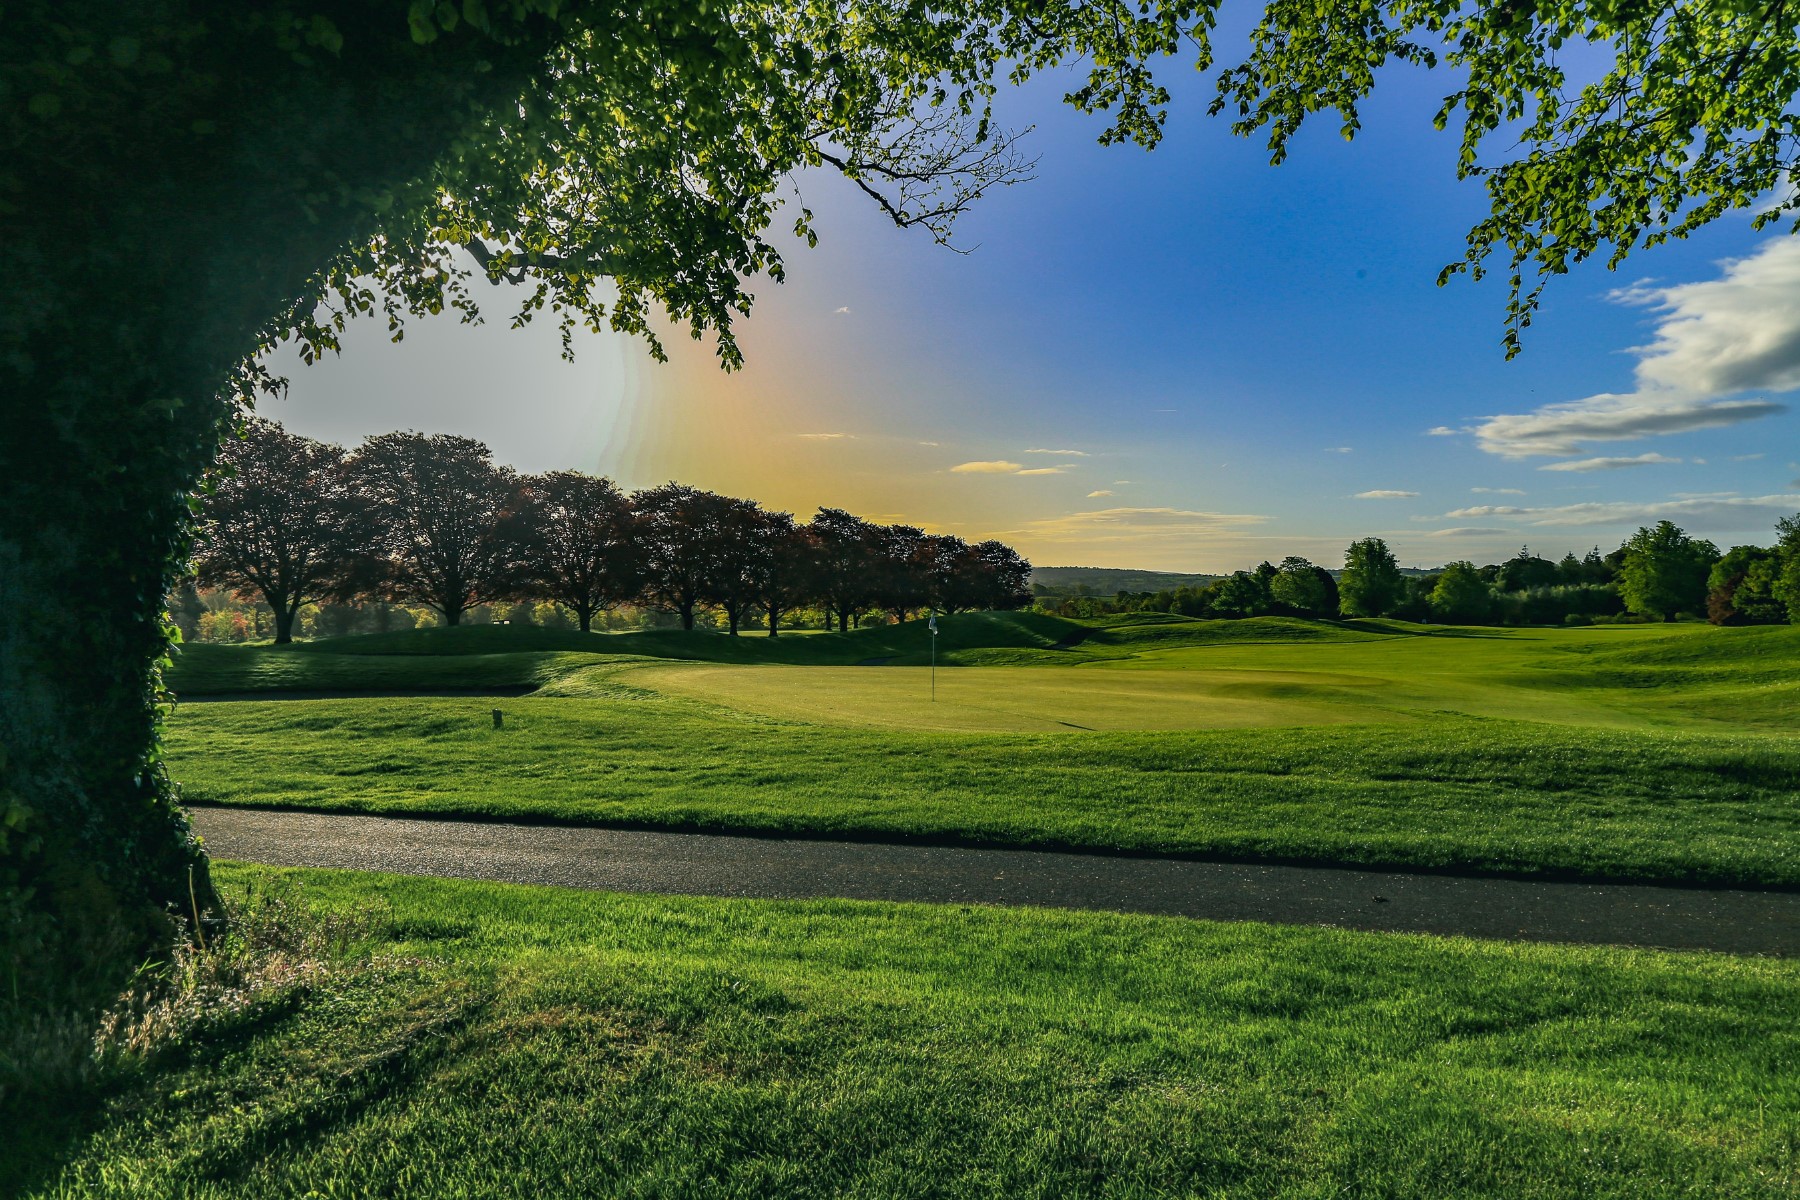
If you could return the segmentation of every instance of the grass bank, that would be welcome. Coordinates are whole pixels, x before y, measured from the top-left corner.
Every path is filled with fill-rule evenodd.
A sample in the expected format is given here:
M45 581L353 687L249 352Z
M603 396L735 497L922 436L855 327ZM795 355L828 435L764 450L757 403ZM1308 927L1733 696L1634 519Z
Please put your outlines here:
M193 801L222 804L278 804L333 811L526 819L740 832L916 838L1010 845L1207 855L1655 882L1800 886L1800 742L1779 736L1583 728L1459 717L1375 725L1087 734L970 734L814 725L613 684L596 696L505 700L506 728L492 729L486 700L404 699L193 705L177 711L168 732L172 766Z
M1800 964L1717 956L1493 943L1081 913L832 902L785 903L614 896L527 887L224 866L225 887L300 879L317 904L387 908L383 949L404 959L291 995L192 1037L89 1096L13 1124L12 1183L31 1197L499 1196L766 1197L1186 1197L1307 1200L1333 1196L1767 1200L1800 1195Z

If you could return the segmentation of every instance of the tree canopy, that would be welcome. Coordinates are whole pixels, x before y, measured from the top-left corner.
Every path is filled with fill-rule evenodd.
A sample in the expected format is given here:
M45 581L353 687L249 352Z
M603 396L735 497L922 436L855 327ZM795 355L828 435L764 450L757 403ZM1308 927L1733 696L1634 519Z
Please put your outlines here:
M1390 613L1403 594L1404 582L1393 555L1383 538L1370 537L1355 541L1346 549L1345 566L1338 582L1341 614L1348 617L1374 617Z
M353 584L361 548L358 504L347 486L345 456L341 448L289 433L270 421L248 422L238 438L226 442L208 490L195 560L197 581L259 596L275 614L277 643L291 642L295 615L304 604L342 593Z
M1655 526L1641 528L1624 543L1625 554L1620 573L1621 594L1632 612L1671 620L1681 611L1697 612L1703 607L1711 565L1720 557L1712 542L1694 538L1666 519Z

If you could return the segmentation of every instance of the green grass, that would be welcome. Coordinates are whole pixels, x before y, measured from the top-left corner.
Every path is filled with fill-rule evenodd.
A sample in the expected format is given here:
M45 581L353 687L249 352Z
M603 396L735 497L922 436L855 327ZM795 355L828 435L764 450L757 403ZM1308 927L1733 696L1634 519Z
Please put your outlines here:
M522 626L464 626L356 636L282 646L193 644L182 648L167 678L177 693L197 695L275 690L345 690L365 671L369 691L518 685L617 656L721 663L844 666L873 660L896 665L921 665L931 661L931 637L922 619L901 625L873 627L839 634L728 637L721 633L662 630L615 634L585 634ZM1374 640L1410 629L1369 623L1328 623L1266 618L1244 621L1202 621L1154 616L1085 623L1031 613L971 613L942 618L937 652L942 665L990 662L994 654L1047 654L1045 661L1065 664L1127 657L1145 649L1247 642Z
M856 837L886 837L1617 879L1800 886L1800 629L1719 629L1687 625L1505 631L1441 628L1392 622L1200 621L1151 615L1082 623L1031 614L967 614L943 620L939 656L951 666L935 674L900 666L930 651L923 623L775 640L673 632L585 635L500 626L426 630L281 647L194 647L181 659L175 685L191 692L536 690L505 702L507 729L489 729L487 703L439 698L194 705L178 709L168 732L174 768L196 802Z
M14 1113L5 1169L29 1196L164 1197L370 1196L492 1197L1209 1197L1219 1200L1492 1197L1508 1200L1778 1200L1800 1194L1800 963L1706 955L1509 944L1067 912L832 902L786 903L641 897L327 872L288 873L224 866L225 887L298 877L318 903L391 906L388 948L413 959L359 972L219 1025L112 1082L99 1097Z
M1032 614L964 614L944 619L937 647L943 685L962 687L972 711L918 710L912 701L928 694L922 680L885 669L929 662L930 636L922 623L777 639L672 631L584 635L508 625L419 630L280 646L186 646L168 677L177 693L514 691L544 687L624 663L663 664L653 686L678 692L725 695L735 705L794 719L964 728L1156 728L1378 720L1443 712L1578 725L1792 730L1800 714L1800 628L1724 629L1688 625L1509 630L1417 626L1393 621L1318 622L1279 618L1211 622L1148 614L1086 623ZM1039 719L1011 725L980 714L999 699ZM1099 724L1056 695L1085 690L1097 696ZM815 668L809 681L754 669L774 665ZM1041 669L1107 673L1089 685ZM984 677L968 668L1039 668ZM881 664L884 672L841 673L857 664ZM679 664L713 673L681 679ZM1172 702L1190 711L1169 717Z
M633 671L622 669L596 683L589 698L529 697L504 701L505 729L491 729L488 701L449 699L277 701L187 706L169 726L172 767L193 801L223 804L278 804L337 811L540 819L681 829L950 840L1022 846L1052 846L1658 881L1800 885L1800 742L1779 736L1566 728L1540 723L1445 717L1394 724L1094 734L968 734L812 724L630 688Z

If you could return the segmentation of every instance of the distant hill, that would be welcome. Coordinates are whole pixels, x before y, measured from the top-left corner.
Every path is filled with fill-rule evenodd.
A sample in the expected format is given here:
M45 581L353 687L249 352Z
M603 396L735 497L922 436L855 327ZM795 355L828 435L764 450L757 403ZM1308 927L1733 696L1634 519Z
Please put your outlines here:
M1061 595L1082 594L1111 597L1120 591L1140 592L1204 586L1221 577L1213 574L1196 574L1109 568L1061 566L1057 567L1034 567L1032 574L1032 585Z

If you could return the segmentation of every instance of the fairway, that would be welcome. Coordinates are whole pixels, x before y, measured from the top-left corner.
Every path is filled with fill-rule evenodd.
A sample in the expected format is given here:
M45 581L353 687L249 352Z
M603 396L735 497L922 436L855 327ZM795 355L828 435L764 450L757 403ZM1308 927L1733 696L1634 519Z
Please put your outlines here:
M929 670L912 667L748 667L680 665L633 668L619 673L620 681L656 692L691 697L750 712L812 723L918 729L1006 732L1176 730L1324 724L1394 719L1368 692L1383 686L1380 678L1319 672L1198 669L1126 672L1090 667L966 667L938 671L934 689Z
M487 700L428 695L182 705L169 722L170 762L190 802L806 836L892 838L1656 882L1800 885L1800 741L1791 732L1800 700L1800 628L1722 629L1691 625L1476 631L1375 622L1133 620L1079 623L1029 613L943 618L942 654L933 701L929 635L922 622L796 639L740 639L704 634L574 635L523 627L436 629L279 648L207 646L176 674L223 692L344 687L365 680L372 691L536 687L530 696Z

